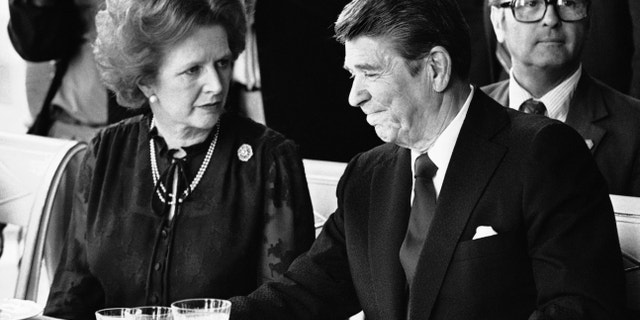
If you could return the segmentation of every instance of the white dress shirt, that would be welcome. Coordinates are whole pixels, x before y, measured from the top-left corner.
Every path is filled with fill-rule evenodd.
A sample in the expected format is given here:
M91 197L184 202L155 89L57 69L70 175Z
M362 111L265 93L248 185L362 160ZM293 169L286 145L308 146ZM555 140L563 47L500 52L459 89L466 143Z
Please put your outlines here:
M471 91L462 107L456 116L435 141L426 153L438 169L433 179L436 195L438 198L453 151L463 123L466 117L470 103L473 97L475 88L471 85ZM411 198L412 203L415 191L415 162L417 157L421 155L418 151L411 150L411 167L413 179Z
M526 89L522 88L515 78L512 70L510 71L509 90L509 107L518 111L523 102L531 98L537 101L541 101L545 106L548 111L544 114L550 118L565 122L569 111L570 102L582 73L582 66L580 66L573 74L543 96L538 99L532 96Z

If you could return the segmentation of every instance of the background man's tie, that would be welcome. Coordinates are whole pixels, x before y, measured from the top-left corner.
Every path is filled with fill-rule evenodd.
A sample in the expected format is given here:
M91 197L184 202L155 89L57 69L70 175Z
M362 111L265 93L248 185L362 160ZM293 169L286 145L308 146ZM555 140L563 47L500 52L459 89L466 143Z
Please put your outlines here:
M541 102L533 99L528 99L522 103L520 107L520 111L527 113L542 115L545 115L546 110L546 106Z
M419 256L435 213L436 203L436 194L432 179L438 168L425 153L417 158L415 164L415 192L408 225L406 234L399 253L399 258L405 272L408 284L411 285L415 272Z

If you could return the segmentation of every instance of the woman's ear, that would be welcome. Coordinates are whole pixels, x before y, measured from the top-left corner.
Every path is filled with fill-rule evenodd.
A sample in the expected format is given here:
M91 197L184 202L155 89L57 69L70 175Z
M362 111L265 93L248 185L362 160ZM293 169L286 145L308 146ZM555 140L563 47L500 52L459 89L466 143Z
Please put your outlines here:
M153 88L152 90L151 86L144 84L140 83L139 82L138 87L147 98L148 98L155 94L154 93Z
M446 49L441 46L435 46L425 58L427 66L427 74L430 78L432 85L432 89L437 92L443 92L447 88L451 78L452 68L452 62L451 57Z

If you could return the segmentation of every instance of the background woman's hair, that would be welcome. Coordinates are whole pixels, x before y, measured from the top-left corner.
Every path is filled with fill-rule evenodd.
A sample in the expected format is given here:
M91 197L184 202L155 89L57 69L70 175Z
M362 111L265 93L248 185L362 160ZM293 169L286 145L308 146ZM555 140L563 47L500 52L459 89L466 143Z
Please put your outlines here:
M245 46L246 20L244 7L241 0L106 0L106 8L98 12L96 18L97 38L94 44L94 55L102 80L109 89L115 92L119 104L128 107L141 107L146 101L146 97L139 88L138 84L151 82L156 78L165 50L192 34L196 28L203 26L220 25L226 30L230 49L234 59L243 51Z

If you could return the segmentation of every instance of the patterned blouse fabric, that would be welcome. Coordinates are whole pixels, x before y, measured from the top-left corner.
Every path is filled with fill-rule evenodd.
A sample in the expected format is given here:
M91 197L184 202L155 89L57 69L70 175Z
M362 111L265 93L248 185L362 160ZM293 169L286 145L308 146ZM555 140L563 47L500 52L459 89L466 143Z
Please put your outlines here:
M294 258L308 249L314 239L313 214L303 166L295 144L278 133L250 120L226 113L221 119L220 133L214 153L202 180L181 205L171 223L166 220L166 209L155 194L151 171L149 138L154 140L160 174L169 167L172 152L150 126L150 115L138 116L106 129L94 138L85 156L74 197L74 208L66 245L52 284L45 314L66 319L92 319L94 310L107 307L129 307L145 305L167 305L176 300L200 297L226 298L236 295L247 295L265 281L280 278ZM193 179L201 165L211 141L211 136L205 142L185 148L187 155L182 165L188 181ZM253 153L247 158L247 145Z

